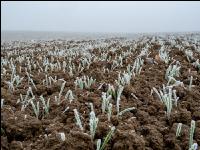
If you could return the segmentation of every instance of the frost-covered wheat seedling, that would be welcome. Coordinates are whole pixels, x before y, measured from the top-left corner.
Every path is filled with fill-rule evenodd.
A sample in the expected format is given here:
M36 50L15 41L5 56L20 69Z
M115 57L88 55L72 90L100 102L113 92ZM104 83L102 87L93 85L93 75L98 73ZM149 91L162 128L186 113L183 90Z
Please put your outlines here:
M52 79L51 78L53 77L48 77L49 82L48 80L50 87L52 84Z
M117 93L113 85L108 84L108 89L106 93L108 94L106 95L112 95L112 96L116 101L117 97Z
M93 79L91 76L90 78L87 76L88 77L84 76L83 76L85 88L88 88L89 89L93 83L94 84L96 81L96 79Z
M108 114L108 121L112 120L111 119L112 113L112 104L110 102L108 106L108 111L107 116Z
M43 69L40 65L38 61L36 61L36 63L38 66L40 71L43 72Z
M97 142L97 146L96 150L100 150L101 143L101 139L98 139Z
M35 105L32 100L31 102L30 102L34 111L36 117L38 120L39 114L39 108L40 110L39 106L39 102L38 100L36 107Z
M46 63L45 70L44 70L46 74L48 71L49 65L47 64Z
M166 70L165 79L168 80L169 80L169 77L179 77L180 73L180 68L182 67L177 65L179 64L174 64L176 65L171 66L173 65L169 65L168 69Z
M11 76L11 80L12 82L15 74L16 76L16 68L12 63L11 65L12 67L11 68L12 72Z
M120 85L125 86L126 84L129 85L130 84L131 76L129 73L125 73L124 71L122 78L120 74L121 74L120 72L118 75L118 80L116 80L114 81L118 84L116 85Z
M49 81L47 75L45 75L45 79L46 87L49 87Z
M91 76L90 78L87 76L88 77L84 76L80 78L78 77L77 77L74 83L75 83L75 87L79 86L79 88L83 89L84 88L88 88L88 90L91 86L91 85L95 83L96 79L93 79Z
M112 95L112 96L117 102L117 99L119 99L123 90L124 87L122 85L118 85L117 89L115 89L113 85L108 84L108 89L106 93L108 94L106 95Z
M4 99L1 99L1 110L3 107L4 103Z
M65 133L63 132L59 133L58 133L60 137L61 141L65 141L66 137L65 139Z
M94 111L91 111L90 114L90 119L89 123L90 127L90 133L93 140L96 132L96 131L99 119L96 117Z
M31 94L32 98L35 97L32 91L32 89L33 88L29 87L26 94L25 98L23 100L22 94L20 94L20 98L17 102L17 103L21 101L21 103L26 103L28 100L29 95Z
M111 127L111 130L110 131L105 138L102 145L101 146L100 150L104 150L104 149L106 145L109 141L111 139L112 135L113 134L115 130L115 126Z
M61 64L59 60L57 60L58 70L59 70L63 69L61 68Z
M7 70L6 69L2 67L2 72L1 70L2 74L1 73L2 76L6 74Z
M73 75L73 70L71 66L69 66L69 74L71 78L74 74Z
M63 61L63 67L62 65L63 69L64 74L65 72L65 70L67 65L66 61Z
M94 112L94 108L93 103L89 103L91 110L92 111Z
M125 113L130 111L136 109L135 107L130 107L132 108L127 108L120 112L118 115L121 116Z
M84 70L84 67L81 66L81 64L79 64L77 72L80 73Z
M193 52L190 50L186 50L185 52L188 62L192 62L191 61L193 58Z
M27 72L27 68L25 68L25 71L28 78L28 84L30 84L30 81L31 77L29 73Z
M105 113L106 110L108 110L109 103L112 97L113 96L106 94L108 93L102 92L102 113Z
M143 48L140 53L138 57L140 57L144 56L148 57L151 52L150 53L148 47L145 48Z
M198 150L198 144L197 143L193 143L193 145L188 149L191 150Z
M179 97L177 97L176 92L176 90L173 90L173 97L175 98L173 98L175 106L177 107L177 103L179 99Z
M9 91L12 92L15 90L14 83L16 79L16 73L15 75L16 72L14 67L12 70L11 78L10 81L5 81L6 84L8 84Z
M25 77L20 78L19 75L14 75L14 79L13 79L16 83L16 87L18 87L20 83L21 83L24 78Z
M131 93L131 97L132 95L137 101L138 99L138 97L133 93Z
M111 70L113 70L119 66L119 64L117 60L113 60L111 68Z
M30 80L34 88L37 90L37 88L34 82L33 81L32 77Z
M193 144L193 139L195 128L195 121L193 119L191 122L190 132L189 139L189 148L191 148Z
M24 111L25 109L29 104L29 103L35 99L35 96L34 96L31 98L26 100L26 98L24 101L22 95L20 93L22 108L21 106L21 111ZM20 99L18 99L17 103L20 102Z
M75 85L76 89L78 85L80 89L83 89L84 87L84 83L82 78L77 77L74 83L75 83Z
M117 113L119 116L120 106L119 108L121 97L121 95L124 88L123 86L119 85L117 92L117 100L116 104L117 108Z
M135 74L140 74L144 61L141 57L138 57L135 61L133 65L133 70Z
M106 70L104 65L103 68L103 73L107 73L105 72L109 73L110 71L107 67Z
M123 57L120 55L122 54L120 54L117 60L119 65L122 67L123 65Z
M79 114L77 110L78 109L73 109L75 116L76 121L76 125L79 126L80 129L83 130L83 128L80 118Z
M52 82L55 83L57 82L57 76L54 77L54 79L51 75L50 77L48 77L50 85L52 85Z
M199 73L200 71L200 66L199 59L196 60L196 61L192 63L193 66L198 69Z
M32 78L30 77L33 76L26 71L26 74L28 78L28 85L31 83L36 90L37 90L35 83L34 83Z
M15 89L13 83L13 81L5 81L6 84L8 84L8 88L10 92L13 92Z
M68 109L69 111L69 106L68 108L67 106L63 112L63 115Z
M102 52L99 57L100 58L96 57L100 60L98 61L107 61L108 53Z
M115 49L117 48L111 47L109 51L114 52L118 49Z
M61 86L61 90L60 90L58 98L57 97L56 95L55 99L57 103L57 105L60 105L61 101L62 94L66 83L66 81L64 81Z
M40 99L43 105L43 109L44 109L47 116L49 113L49 107L50 97L47 101L46 103L45 100L43 96L41 94Z
M85 58L81 59L80 63L81 62L83 68L85 68L89 69L91 62L91 57L92 59L91 55L86 56L89 58L83 57Z
M169 120L171 112L172 110L172 108L173 104L172 106L173 100L176 106L177 104L177 100L180 99L176 96L176 92L175 89L172 93L172 87L168 86L169 87L165 87L163 84L163 91L160 90L159 93L157 89L153 87L153 90L157 95L161 101L166 106L167 110L167 112L166 113ZM173 95L173 99L172 97Z
M33 69L36 70L37 66L34 62L33 67ZM21 74L21 70L20 68L20 72Z
M176 137L180 136L180 134L182 127L182 123L178 123L176 133Z
M71 90L68 90L65 96L65 99L67 99L71 102L70 103L74 100L74 98L73 94Z
M129 75L129 76L133 76L131 75L135 76L133 68L131 70L131 65L129 63L127 67L127 71Z
M166 63L167 64L168 64L170 59L169 54L163 47L163 45L159 51L159 55L160 59Z
M184 83L175 79L174 77L168 76L168 80L167 85L168 87L169 85L173 87L176 86L184 86Z
M192 85L193 76L191 76L190 79L189 87L189 91L191 91Z

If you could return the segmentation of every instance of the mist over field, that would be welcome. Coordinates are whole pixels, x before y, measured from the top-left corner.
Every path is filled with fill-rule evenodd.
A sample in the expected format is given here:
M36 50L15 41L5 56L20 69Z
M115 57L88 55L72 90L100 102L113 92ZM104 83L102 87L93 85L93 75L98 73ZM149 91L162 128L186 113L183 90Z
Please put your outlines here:
M74 1L66 2L35 2L31 1L27 2L20 1L18 2L1 2L1 31L2 39L21 39L34 38L38 39L45 38L51 39L52 38L68 38L81 37L83 38L92 37L115 36L113 35L124 36L137 33L183 32L193 32L200 31L200 21L199 17L200 11L200 2L121 2L123 1L115 2L72 2Z

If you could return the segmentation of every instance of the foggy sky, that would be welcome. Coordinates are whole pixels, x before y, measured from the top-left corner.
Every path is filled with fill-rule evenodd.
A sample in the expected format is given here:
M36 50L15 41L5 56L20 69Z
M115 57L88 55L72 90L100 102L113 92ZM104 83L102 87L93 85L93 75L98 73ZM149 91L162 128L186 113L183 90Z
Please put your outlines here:
M129 2L104 2L97 1L95 2L76 2L70 1L72 2L1 2L1 31L7 30L11 30L46 31L59 31L82 32L126 32L130 33L143 32L171 32L194 31L200 31L200 2Z

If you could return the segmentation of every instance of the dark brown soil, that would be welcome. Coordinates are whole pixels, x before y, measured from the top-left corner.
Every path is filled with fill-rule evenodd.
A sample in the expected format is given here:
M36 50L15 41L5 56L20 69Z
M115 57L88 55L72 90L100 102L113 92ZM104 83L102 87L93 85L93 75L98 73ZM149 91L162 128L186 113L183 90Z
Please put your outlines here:
M65 101L58 106L54 101L54 97L59 93L61 84L56 84L48 88L41 84L46 75L42 73L38 74L37 71L31 73L34 77L33 79L36 84L37 90L32 90L38 99L41 94L47 99L51 97L50 104L50 112L48 116L39 116L39 120L35 116L32 108L30 104L23 113L21 110L21 105L16 104L18 98L20 98L20 93L25 95L28 88L27 81L27 77L19 87L12 94L8 90L8 86L3 82L10 80L10 75L1 81L1 98L5 99L3 108L1 110L1 129L3 130L1 134L1 149L4 150L34 150L41 150L45 149L52 150L95 150L97 139L104 139L110 130L110 126L115 126L116 129L111 139L105 149L122 150L188 150L190 123L192 119L196 121L196 127L194 137L194 141L200 145L200 74L187 60L183 52L175 48L170 50L170 55L181 63L181 74L178 79L184 83L186 88L182 87L176 87L177 95L179 98L177 107L173 107L172 113L169 121L164 113L166 109L155 94L150 95L152 87L158 88L167 83L164 77L168 65L162 62L153 63L158 52L159 45L151 44L149 59L145 61L141 74L132 79L130 85L125 86L121 97L120 108L122 110L129 107L136 107L136 111L127 112L122 117L116 118L116 105L114 100L112 100L113 106L113 115L110 122L107 119L107 114L102 114L101 109L101 93L107 91L107 86L103 85L101 89L97 89L100 83L109 83L114 85L119 70L126 70L126 66L114 70L107 73L102 72L104 66L109 68L109 62L100 61L92 62L89 69L84 69L84 71L71 78L68 73L55 72L49 73L53 78L56 74L60 78L64 78L66 82L64 93L71 89L75 96L75 100L71 103ZM76 76L86 75L91 76L97 80L96 84L90 89L75 89L74 84ZM95 137L92 142L89 130L89 119L90 107L85 103L92 102L94 106L95 113L99 120ZM80 112L84 131L80 130L75 123L75 119L73 109L75 108ZM191 73L187 72L190 67L194 78L192 91L188 91L189 79ZM183 125L180 137L176 138L176 128L178 123L183 123ZM107 54L113 58L123 52L120 50L116 52L110 52ZM136 50L136 54L131 55L129 60L132 65L136 56L140 53ZM65 141L60 141L59 132L64 132L66 137ZM100 53L97 48L90 52L98 56ZM62 113L68 105L69 110L64 113ZM6 52L2 52L0 56L5 57ZM196 53L195 58L200 58L200 54ZM130 94L132 93L139 99L137 99ZM129 48L124 47L123 50L128 50ZM38 47L42 47L39 43ZM41 107L41 112L43 111Z

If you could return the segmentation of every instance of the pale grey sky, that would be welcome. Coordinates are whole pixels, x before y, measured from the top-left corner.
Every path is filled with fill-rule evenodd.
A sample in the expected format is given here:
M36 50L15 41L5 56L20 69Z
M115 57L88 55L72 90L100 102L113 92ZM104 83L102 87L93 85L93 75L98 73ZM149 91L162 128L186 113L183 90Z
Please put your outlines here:
M129 1L123 2L110 2L101 1L87 2L68 2L30 2L1 2L1 30L14 30L49 31L60 31L83 32L153 32L168 32L191 31L200 31L200 2L133 2Z

